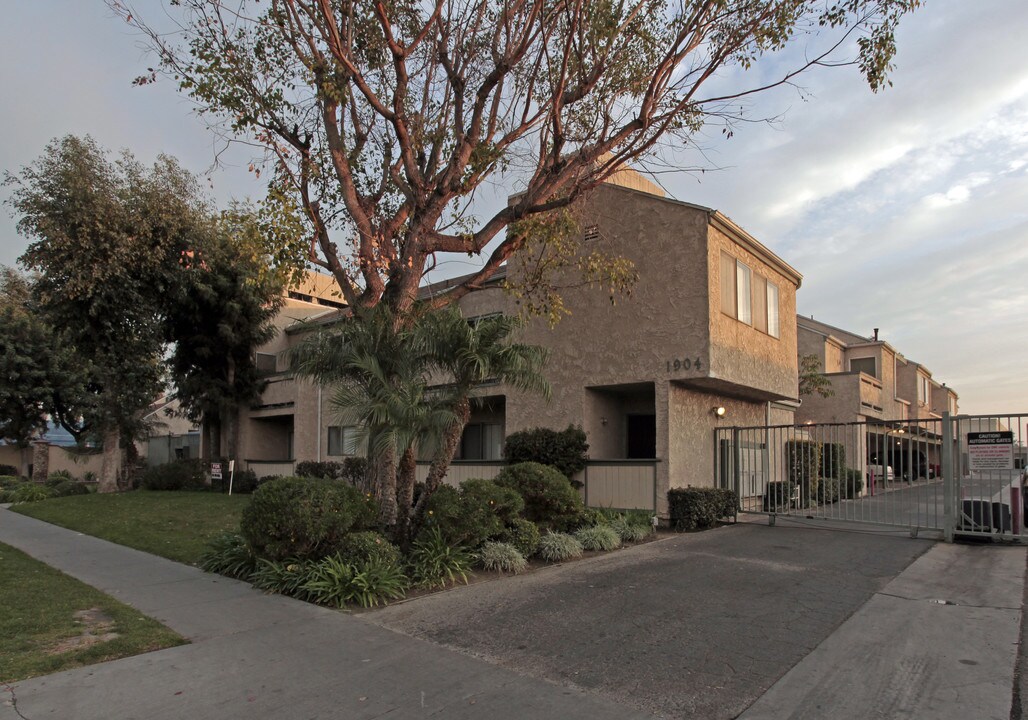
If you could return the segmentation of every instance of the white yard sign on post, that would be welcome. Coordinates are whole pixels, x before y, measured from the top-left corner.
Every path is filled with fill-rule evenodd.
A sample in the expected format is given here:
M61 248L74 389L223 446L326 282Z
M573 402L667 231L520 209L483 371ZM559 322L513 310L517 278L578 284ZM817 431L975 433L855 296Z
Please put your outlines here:
M972 472L1012 470L1014 466L1013 457L1013 431L998 431L996 432L967 432L967 447L969 468Z

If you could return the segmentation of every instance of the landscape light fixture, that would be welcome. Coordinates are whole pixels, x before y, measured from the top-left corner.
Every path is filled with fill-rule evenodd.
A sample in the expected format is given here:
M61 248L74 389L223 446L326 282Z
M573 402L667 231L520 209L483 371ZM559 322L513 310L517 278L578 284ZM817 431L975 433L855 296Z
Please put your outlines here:
M719 406L712 408L712 412L718 417L723 417L726 413L726 408L723 406Z

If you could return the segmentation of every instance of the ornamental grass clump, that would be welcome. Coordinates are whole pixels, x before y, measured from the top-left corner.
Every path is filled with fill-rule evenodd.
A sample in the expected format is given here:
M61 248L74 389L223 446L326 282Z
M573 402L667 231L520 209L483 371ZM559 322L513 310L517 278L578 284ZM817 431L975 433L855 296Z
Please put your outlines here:
M621 539L618 533L612 527L602 525L588 528L583 528L575 533L575 537L581 544L585 550L604 551L608 551L616 549L621 546Z
M649 526L638 522L634 522L628 517L624 515L618 515L611 519L609 525L618 535L622 542L638 542L647 538L651 531Z
M517 574L522 572L528 568L528 563L524 556L511 544L500 542L485 542L477 553L478 560L483 569L488 570Z
M224 532L211 539L200 558L199 567L205 571L243 580L248 579L257 568L257 560L253 552L243 537L237 533L231 532Z
M548 562L562 562L581 557L583 553L583 546L574 536L565 533L553 532L542 536L538 542L537 555Z
M420 534L418 540L414 543L408 556L408 574L413 584L419 587L428 588L441 587L461 581L467 584L467 574L471 569L472 558L469 552L462 546L454 546L449 543L438 528L432 527Z

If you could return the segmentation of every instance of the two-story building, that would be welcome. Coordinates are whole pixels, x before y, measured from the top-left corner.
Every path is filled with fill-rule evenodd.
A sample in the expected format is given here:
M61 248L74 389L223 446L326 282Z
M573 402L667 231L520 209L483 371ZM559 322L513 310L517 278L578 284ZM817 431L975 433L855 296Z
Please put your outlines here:
M924 365L911 361L880 337L877 329L869 336L862 336L808 317L798 316L797 323L799 357L814 356L830 384L831 394L826 397L815 392L801 397L802 403L796 414L796 423L814 425L839 425L838 437L843 438L851 468L892 466L897 475L913 478L934 475L940 461L942 412L957 413L958 394L943 383L939 383Z
M530 320L520 340L549 348L546 374L552 389L551 401L498 386L480 388L479 402L466 431L458 457L465 461L499 460L505 435L538 426L560 429L575 423L587 432L591 460L638 462L653 472L656 510L664 512L668 487L713 485L715 469L714 427L791 423L797 402L796 295L802 276L792 267L718 210L668 199L660 189L629 170L597 189L580 208L583 253L596 250L632 260L640 278L629 295L611 300L605 287L577 286L561 291L568 314L553 328L543 318ZM297 459L333 459L346 452L351 429L338 425L329 406L327 391L294 380L287 371L273 376L261 402L247 413L242 453L251 465L281 473L282 468L270 462ZM466 318L519 311L516 299L503 288L508 272L513 278L521 269L515 260L482 289L459 300ZM276 355L299 338L289 329L263 351ZM453 280L424 287L424 294L443 293ZM256 430L276 426L280 437ZM288 444L280 435L288 429L293 438Z

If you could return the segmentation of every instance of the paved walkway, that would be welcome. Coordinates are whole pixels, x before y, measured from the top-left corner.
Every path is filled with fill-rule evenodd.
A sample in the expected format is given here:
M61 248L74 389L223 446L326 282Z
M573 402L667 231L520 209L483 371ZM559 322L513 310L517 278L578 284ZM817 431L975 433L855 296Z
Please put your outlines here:
M402 610L437 604L441 595L367 616L351 616L253 590L247 585L57 527L0 509L0 539L106 592L156 618L192 640L193 644L17 683L18 712L26 719L209 718L427 718L606 718L685 717L679 712L649 713L631 698L573 681L558 685L492 658L488 662L448 648L378 626ZM1024 582L1025 549L934 544L921 556L922 541L887 538L916 561L885 576L861 601L795 659L800 660L741 716L745 718L1009 718ZM749 543L771 553L799 541L826 560L836 537L854 547L874 548L869 557L894 550L870 537L815 530L742 526L674 539L504 583L488 583L445 594L457 602L470 602L481 592L533 583L581 585L591 576L623 589L584 586L578 596L633 591L624 581L625 568L636 564L667 579L673 554L693 558L693 578L703 594L707 564L735 577L736 568L724 569L735 545ZM626 616L579 638L571 652L586 658L598 639L610 631L628 640L655 617ZM752 635L755 644L777 619L761 613L785 590L783 585L750 601L762 632ZM792 577L796 583L804 576L769 556L741 558L741 565ZM556 624L577 621L567 615L572 606L559 603L550 606ZM658 646L646 662L657 664L681 656ZM725 608L706 606L704 623L713 624ZM0 700L0 720L16 720L15 709ZM809 608L795 608L796 629L801 629ZM681 632L704 630L683 617ZM714 541L723 548L713 552L700 546ZM617 663L631 663L630 653L621 653ZM495 615L495 628L508 616Z
M244 584L0 509L0 541L15 547L139 609L190 639L192 644L16 683L17 709L27 719L60 718L71 720L159 720L343 718L357 720L380 718L532 718L617 720L652 717L579 690L529 678L450 650L386 630L355 617L275 595L266 595ZM17 720L14 708L0 698L0 720Z

